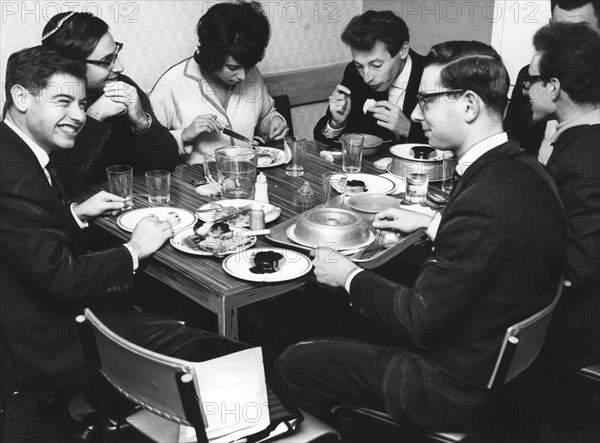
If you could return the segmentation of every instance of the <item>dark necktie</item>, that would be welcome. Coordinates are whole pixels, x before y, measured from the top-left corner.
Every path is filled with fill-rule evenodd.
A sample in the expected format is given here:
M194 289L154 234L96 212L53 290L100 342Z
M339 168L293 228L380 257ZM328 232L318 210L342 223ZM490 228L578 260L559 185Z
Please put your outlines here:
M49 161L46 167L51 179L52 183L52 187L55 191L63 204L66 205L68 204L68 200L61 180L57 166L53 161Z

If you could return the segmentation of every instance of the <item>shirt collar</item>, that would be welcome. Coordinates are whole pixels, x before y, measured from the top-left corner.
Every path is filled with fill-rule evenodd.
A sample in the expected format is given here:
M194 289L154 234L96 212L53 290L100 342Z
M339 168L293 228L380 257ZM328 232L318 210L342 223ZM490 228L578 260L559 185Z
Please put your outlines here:
M391 87L395 87L400 89L404 91L409 81L412 68L412 60L410 54L407 56L406 63L404 68L392 84Z
M3 119L7 126L13 130L29 147L32 151L36 157L42 168L45 169L49 161L49 157L46 151L42 148L28 136L17 127L15 123L10 120L10 117Z
M466 153L458 162L456 169L457 173L461 176L464 175L465 171L478 159L486 153L498 146L507 142L508 140L507 132L502 132L491 136L477 143L469 149Z
M549 141L552 144L556 142L561 134L567 130L573 127L587 125L593 125L600 124L600 111L596 108L575 118L561 123L556 126L556 132L552 136Z

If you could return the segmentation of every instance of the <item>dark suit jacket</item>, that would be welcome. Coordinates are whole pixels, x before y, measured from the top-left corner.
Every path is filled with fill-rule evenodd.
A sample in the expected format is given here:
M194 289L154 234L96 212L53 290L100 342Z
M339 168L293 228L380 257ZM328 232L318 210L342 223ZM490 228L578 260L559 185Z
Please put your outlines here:
M367 99L388 100L388 93L379 93L370 88L363 80L353 63L348 63L341 84L351 89L351 97L352 103L346 126L340 135L347 132L357 132L375 135L385 140L391 139L392 141L402 143L406 142L427 143L427 139L424 135L421 125L413 122L407 138L398 140L394 133L378 125L372 113L363 114L363 105ZM409 119L417 103L416 95L418 91L423 69L423 57L410 49L410 55L412 59L412 68L406 90L403 113ZM331 116L329 108L326 115L319 120L314 129L314 139L325 142L332 141L324 136L322 131Z
M149 129L141 133L133 132L127 114L109 118L102 122L88 117L84 127L78 135L74 149L52 151L51 157L60 169L63 184L69 196L75 196L91 183L106 182L106 167L117 164L126 164L134 167L134 174L141 174L149 170L158 169L173 170L179 161L179 155L177 143L169 130L160 123L154 114L148 97L133 80L121 73L117 79L135 87L143 108L153 119ZM100 97L88 96L90 104Z
M32 151L3 121L0 125L0 238L1 250L0 275L1 355L1 381L3 390L24 385L36 385L47 388L67 385L81 379L86 373L82 352L74 322L82 307L124 292L133 286L132 257L124 246L102 252L89 254L85 252L82 235L68 207L63 206Z
M564 369L576 370L590 364L600 362L600 168L600 125L586 125L571 128L562 133L554 144L554 148L546 166L546 170L555 182L565 208L569 232L566 242L567 261L565 275L572 283L571 287L566 289L554 319L555 328L548 343L556 347L556 359L567 359L559 364ZM567 354L564 349L578 349L578 355L573 352Z
M507 110L504 122L504 129L508 132L509 138L519 142L522 148L533 155L537 156L542 141L544 137L546 122L534 122L532 118L532 111L530 101L528 96L523 94L523 88L519 79L528 74L529 64L520 70Z
M534 158L522 152L516 143L508 142L486 153L470 166L460 180L443 215L434 243L433 253L422 265L415 284L411 288L388 281L371 272L361 272L351 281L350 296L353 302L362 306L369 317L400 339L408 338L419 348L422 355L434 368L429 377L434 377L437 370L463 383L484 389L490 377L507 327L527 317L550 303L556 292L564 260L563 234L564 216L558 196L551 180ZM401 358L392 361L389 369L391 388L401 389L394 381L403 379Z

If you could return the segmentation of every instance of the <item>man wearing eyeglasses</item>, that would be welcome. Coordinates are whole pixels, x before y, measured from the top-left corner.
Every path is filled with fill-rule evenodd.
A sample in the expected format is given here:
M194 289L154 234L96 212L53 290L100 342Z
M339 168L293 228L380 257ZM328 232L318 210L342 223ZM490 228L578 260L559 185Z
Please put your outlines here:
M106 181L106 168L111 165L122 164L133 166L135 175L154 169L173 170L179 161L177 143L168 130L156 119L148 97L132 79L123 74L124 68L119 58L123 44L115 41L106 22L89 13L71 11L57 14L49 20L43 30L42 43L44 47L59 51L65 57L85 63L86 67L88 105L86 109L87 121L77 140L75 150L55 152L52 157L59 167L68 195L75 195L90 184Z
M520 142L523 148L537 157L541 146L543 147L539 160L544 164L548 157L542 152L548 148L548 141L555 131L556 125L556 119L542 122L535 122L532 118L529 98L526 92L533 85L533 93L537 87L528 79L528 64L520 70L509 104L504 122L504 126L511 138ZM550 23L565 22L580 22L585 23L594 29L600 29L600 0L551 0L551 16Z
M385 411L402 422L443 431L465 431L480 418L488 396L487 388L507 327L548 306L556 294L563 266L564 247L561 238L564 225L561 204L550 179L536 160L519 149L518 143L509 141L502 124L509 83L508 74L497 51L482 43L455 41L434 46L426 58L418 96L419 104L412 113L412 120L421 124L431 146L444 151L453 151L458 159L457 172L460 176L444 212L433 217L403 209L388 209L376 215L372 227L409 233L424 227L433 243L430 255L422 265L415 283L410 287L387 280L370 271L365 271L345 257L330 250L317 250L314 262L316 278L320 283L346 289L352 304L363 311L370 320L388 336L385 342L372 344L336 339L300 343L287 349L280 358L280 373L299 405L323 418L330 406L349 404Z
M394 142L426 142L420 124L410 121L410 114L416 105L416 94L422 70L422 57L409 48L409 32L405 21L391 11L370 11L355 17L348 24L341 37L344 43L350 46L353 60L345 69L343 80L335 89L329 98L329 107L326 115L319 120L314 129L314 139L330 143L344 133L355 132L370 134Z
M549 140L545 164L546 170L555 182L565 207L568 223L566 276L573 284L565 292L554 321L547 343L552 355L552 367L558 375L577 370L600 361L600 248L600 65L597 58L600 53L600 34L583 23L555 23L540 29L534 36L533 43L536 51L529 66L530 92L536 87L535 94L529 93L534 122L557 120L556 132Z

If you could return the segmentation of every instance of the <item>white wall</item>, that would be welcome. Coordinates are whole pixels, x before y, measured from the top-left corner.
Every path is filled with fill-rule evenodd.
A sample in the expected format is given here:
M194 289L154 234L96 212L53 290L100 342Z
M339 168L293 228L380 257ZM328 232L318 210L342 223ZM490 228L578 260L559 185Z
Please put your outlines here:
M502 56L511 78L511 87L514 85L519 70L530 62L533 52L532 38L536 31L547 23L551 15L549 0L528 1L518 0L495 0L495 13L492 34L491 44Z

